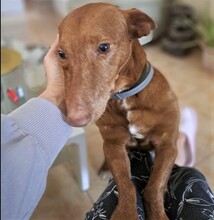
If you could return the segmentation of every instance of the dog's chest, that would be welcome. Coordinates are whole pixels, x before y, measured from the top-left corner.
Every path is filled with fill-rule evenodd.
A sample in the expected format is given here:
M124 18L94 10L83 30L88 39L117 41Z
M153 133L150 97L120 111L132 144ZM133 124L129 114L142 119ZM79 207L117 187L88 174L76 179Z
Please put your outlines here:
M138 139L144 139L144 135L138 131L137 127L135 125L131 124L129 124L129 130L133 137L137 138Z
M130 108L128 104L125 99L124 99L122 103L123 108L125 108L127 112L127 119L129 122L129 123L128 127L130 132L134 138L140 139L144 139L144 135L141 131L143 126L142 124L140 127L136 125L136 124L133 119L133 116L134 112L128 109L130 109Z

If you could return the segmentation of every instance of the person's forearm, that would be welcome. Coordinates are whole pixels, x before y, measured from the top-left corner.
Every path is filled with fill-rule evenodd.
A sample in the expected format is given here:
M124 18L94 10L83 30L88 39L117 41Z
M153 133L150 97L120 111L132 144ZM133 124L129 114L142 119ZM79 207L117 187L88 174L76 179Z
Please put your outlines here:
M24 130L31 135L40 142L40 143L47 155L49 162L52 163L64 144L67 140L71 133L71 127L66 123L64 115L61 112L57 107L48 101L44 99L37 97L39 98L34 98L29 101L24 105L19 108L8 115L17 125L19 127Z
M29 219L29 218L41 197L43 192L44 192L48 170L71 134L71 127L64 121L64 117L59 109L51 103L44 99L40 98L34 98L7 116L2 116L2 139L1 148L2 152L1 165L2 183L1 187L2 193L2 215L2 219Z

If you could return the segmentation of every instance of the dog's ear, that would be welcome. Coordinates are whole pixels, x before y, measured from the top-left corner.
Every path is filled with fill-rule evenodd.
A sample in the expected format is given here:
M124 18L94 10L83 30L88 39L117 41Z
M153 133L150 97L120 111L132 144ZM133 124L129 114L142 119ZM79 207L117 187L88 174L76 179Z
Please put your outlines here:
M123 10L123 13L126 19L128 27L128 31L130 39L137 38L148 35L152 29L153 30L156 29L157 25L156 24L148 15L137 9L133 8L134 9L127 10Z

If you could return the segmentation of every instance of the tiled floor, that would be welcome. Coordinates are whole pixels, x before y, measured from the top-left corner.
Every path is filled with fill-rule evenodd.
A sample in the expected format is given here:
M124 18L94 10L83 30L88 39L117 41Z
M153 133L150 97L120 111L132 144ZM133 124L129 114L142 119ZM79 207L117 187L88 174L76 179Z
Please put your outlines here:
M213 191L214 189L214 73L209 73L204 70L201 65L201 54L198 49L194 50L190 55L182 58L173 57L163 52L158 44L144 46L150 62L162 72L167 78L178 96L179 100L181 106L191 106L196 110L198 117L198 131L196 141L196 162L195 167L199 169L206 177ZM93 203L98 197L106 185L106 181L99 179L97 172L101 165L104 159L102 147L102 141L96 126L93 124L85 128L88 151L88 155L91 187L87 192L81 192L76 182L72 172L72 166L66 163L50 169L47 184L47 188L42 198L31 219L34 220L64 220L68 219L77 220L83 219L86 211L91 207ZM34 5L28 6L28 11L22 15L16 16L2 17L2 38L17 38L29 42L46 44L50 45L57 33L57 26L61 18L55 14L49 6L44 4Z

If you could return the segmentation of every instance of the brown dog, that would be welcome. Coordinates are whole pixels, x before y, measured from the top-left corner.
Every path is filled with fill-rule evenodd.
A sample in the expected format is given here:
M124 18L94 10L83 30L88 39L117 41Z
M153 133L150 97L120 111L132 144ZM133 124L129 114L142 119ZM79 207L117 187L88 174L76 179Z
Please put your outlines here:
M123 10L109 4L99 3L86 5L75 10L66 16L59 27L59 43L58 47L59 61L63 71L67 117L72 126L84 126L94 119L99 128L104 141L104 150L106 161L113 175L118 188L119 196L119 201L111 219L116 220L134 220L139 218L136 209L136 195L135 188L130 179L130 172L129 161L126 151L126 145L133 137L137 139L139 143L151 143L155 151L155 159L152 173L144 193L145 204L147 219L156 220L167 219L163 204L163 195L177 152L176 146L179 118L179 114L177 100L168 83L161 73L152 67L147 61L145 53L137 39L149 34L156 26L151 18L137 9Z

